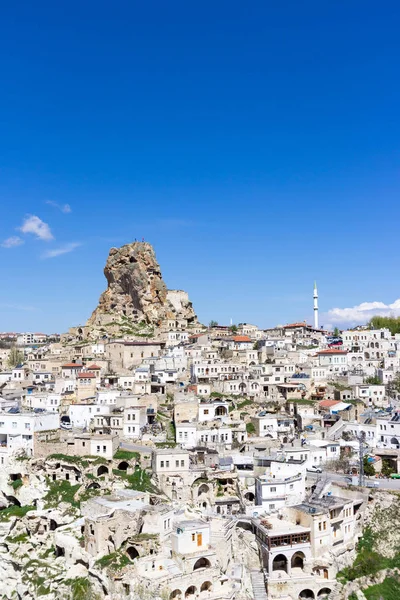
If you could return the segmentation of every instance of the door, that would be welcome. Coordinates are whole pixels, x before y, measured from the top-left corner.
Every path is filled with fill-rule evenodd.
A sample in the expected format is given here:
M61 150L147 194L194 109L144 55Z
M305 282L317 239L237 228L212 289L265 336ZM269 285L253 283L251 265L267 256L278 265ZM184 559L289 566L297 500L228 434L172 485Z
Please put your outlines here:
M202 546L202 533L198 533L197 536L197 546Z

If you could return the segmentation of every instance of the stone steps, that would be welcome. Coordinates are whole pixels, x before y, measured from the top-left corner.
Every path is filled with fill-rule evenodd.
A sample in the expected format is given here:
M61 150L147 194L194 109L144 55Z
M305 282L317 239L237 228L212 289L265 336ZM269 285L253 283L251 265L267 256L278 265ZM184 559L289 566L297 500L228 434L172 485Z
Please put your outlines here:
M264 576L262 572L256 571L252 571L250 574L253 591L254 599L257 600L268 600L268 598L265 586Z

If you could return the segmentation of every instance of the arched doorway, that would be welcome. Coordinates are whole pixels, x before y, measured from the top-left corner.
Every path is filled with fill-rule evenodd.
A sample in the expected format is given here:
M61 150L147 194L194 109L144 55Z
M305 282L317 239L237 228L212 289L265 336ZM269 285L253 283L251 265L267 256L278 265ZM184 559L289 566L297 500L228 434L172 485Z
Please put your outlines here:
M288 570L288 560L286 556L282 554L278 554L273 560L272 566L272 570L275 571L281 570L286 572L287 574Z
M215 416L226 416L227 414L227 410L225 406L218 406L215 411Z
M99 476L104 475L109 473L108 467L104 466L106 465L102 465L98 468L97 472L97 476Z
M202 484L198 489L198 496L199 496L204 493L208 493L209 491L209 486L205 484Z
M317 597L318 599L319 600L328 600L330 595L332 591L330 588L322 588L318 593Z
M291 567L294 568L298 568L303 569L304 567L304 561L305 557L304 553L299 551L294 554L291 559Z
M172 591L169 598L171 599L169 600L178 600L182 598L182 592L180 589L176 589Z
M90 484L87 488L88 489L99 489L100 487L100 485L96 482L94 482Z
M126 471L129 467L129 466L128 462L124 461L122 461L118 466L118 470Z
M209 568L211 565L210 561L207 559L203 557L202 557L196 561L193 567L193 571L204 568Z
M307 589L300 592L299 597L300 600L313 600L315 599L315 595L313 591L308 589Z
M130 559L133 560L139 557L139 553L138 552L134 546L129 546L126 551Z
M192 586L188 587L185 593L185 598L192 598L194 595L195 597L196 591L197 591L195 586Z
M213 590L212 589L212 583L210 581L206 581L201 585L200 592L209 591Z

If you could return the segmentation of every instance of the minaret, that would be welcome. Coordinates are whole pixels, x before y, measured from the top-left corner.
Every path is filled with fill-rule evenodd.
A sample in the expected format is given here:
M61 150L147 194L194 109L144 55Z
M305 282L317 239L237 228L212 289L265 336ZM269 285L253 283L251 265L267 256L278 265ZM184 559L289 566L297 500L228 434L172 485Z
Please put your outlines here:
M314 291L313 295L314 303L314 328L317 329L319 328L318 319L318 296L317 285L315 281L314 284Z

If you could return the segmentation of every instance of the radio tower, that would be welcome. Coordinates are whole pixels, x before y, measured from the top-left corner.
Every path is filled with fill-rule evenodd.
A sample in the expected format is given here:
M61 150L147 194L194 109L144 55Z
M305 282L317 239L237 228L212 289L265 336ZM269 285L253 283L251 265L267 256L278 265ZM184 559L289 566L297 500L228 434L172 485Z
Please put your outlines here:
M314 328L317 329L319 328L318 315L318 296L317 285L315 281L314 284L314 292L313 296L314 306Z

